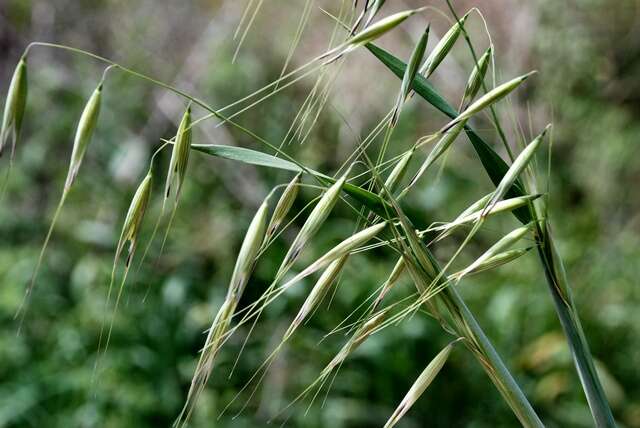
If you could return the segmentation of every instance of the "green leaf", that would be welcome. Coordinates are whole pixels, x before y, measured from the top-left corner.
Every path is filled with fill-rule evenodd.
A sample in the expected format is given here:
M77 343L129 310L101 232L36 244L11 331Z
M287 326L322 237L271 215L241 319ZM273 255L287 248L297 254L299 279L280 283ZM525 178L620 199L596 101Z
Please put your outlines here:
M497 186L510 168L505 162L468 124L464 129L484 168L493 183ZM422 75L417 74L413 80L412 87L415 92L441 112L452 119L458 116L457 110L448 103ZM402 61L387 51L370 43L366 45L367 49L400 79L405 75L406 64ZM506 197L511 198L525 195L521 181L517 180L506 193ZM513 211L514 215L524 224L529 223L532 219L531 215L526 207Z
M205 145L195 144L191 146L193 149L209 155L259 166L309 174L317 178L324 184L328 185L334 183L335 179L326 175L311 169L303 167L295 163L260 151L239 147L220 145ZM380 196L355 185L346 182L342 190L361 204L366 206L382 217L387 218L386 210L392 210L383 200Z
M296 172L304 172L302 168L295 163L258 151L240 147L221 145L192 145L192 148L203 153L214 156L231 160L239 161L244 163L261 166Z

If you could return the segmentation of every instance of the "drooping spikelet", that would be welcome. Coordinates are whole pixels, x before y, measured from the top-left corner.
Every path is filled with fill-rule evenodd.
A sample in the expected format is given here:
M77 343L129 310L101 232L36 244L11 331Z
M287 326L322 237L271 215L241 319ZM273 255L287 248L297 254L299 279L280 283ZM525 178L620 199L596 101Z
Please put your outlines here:
M2 124L0 131L0 155L2 155L5 146L10 140L12 157L15 150L15 146L19 137L20 132L25 109L28 89L27 80L27 75L26 56L22 56L13 74L6 98Z

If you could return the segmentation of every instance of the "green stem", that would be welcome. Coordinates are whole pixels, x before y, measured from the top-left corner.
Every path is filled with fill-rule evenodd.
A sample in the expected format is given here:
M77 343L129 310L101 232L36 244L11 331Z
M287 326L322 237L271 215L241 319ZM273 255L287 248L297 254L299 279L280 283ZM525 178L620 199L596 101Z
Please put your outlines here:
M536 241L538 245L538 253L544 269L545 275L557 314L571 350L572 356L595 423L597 427L609 427L614 428L616 425L607 399L595 368L594 362L575 307L571 290L562 261L557 251L550 233L548 224L538 225L536 233Z

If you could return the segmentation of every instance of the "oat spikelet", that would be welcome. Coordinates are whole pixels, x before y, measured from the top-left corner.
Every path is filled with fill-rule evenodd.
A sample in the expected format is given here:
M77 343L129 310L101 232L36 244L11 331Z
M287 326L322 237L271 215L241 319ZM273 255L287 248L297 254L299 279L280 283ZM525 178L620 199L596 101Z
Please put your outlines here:
M455 342L449 344L439 353L434 358L427 366L414 383L385 425L384 428L390 428L396 425L397 423L420 397L435 378L446 362Z
M77 127L72 152L71 159L63 192L59 201L43 244L34 270L29 284L27 288L22 302L16 314L16 318L21 313L25 316L23 311L26 307L36 282L40 267L49 241L66 199L77 174L97 123L100 109L101 97L104 76L92 94L84 108Z
M406 267L405 261L403 257L399 257L391 273L385 282L383 287L373 304L372 310L375 310L380 304L384 298L388 293L397 283L399 279L405 271Z
M516 229L507 234L485 252L466 268L457 275L458 280L470 273L477 270L485 263L493 257L506 250L520 240L529 233L535 224L535 222L533 222Z
M405 11L399 12L381 19L370 25L355 35L347 41L350 47L354 47L366 44L378 38L384 34L390 31L419 10L407 10Z
M537 150L543 141L547 131L551 128L549 124L532 142L527 145L513 162L508 171L506 172L483 211L481 215L484 217L488 211L492 209L495 204L502 199L516 181L520 175L533 158Z
M448 130L461 122L465 121L477 113L501 100L517 88L532 75L537 72L533 71L518 77L517 77L498 86L491 90L474 102L455 118L446 125L440 132L444 132Z
M283 411L287 409L306 395L319 384L322 385L329 375L345 361L349 355L353 352L365 341L372 335L385 319L388 309L385 309L374 314L365 322L364 322L347 342L322 371L312 384L310 385L291 402Z
M27 75L26 56L22 56L13 74L7 95L2 122L2 126L0 130L0 155L2 155L5 146L9 141L11 144L11 157L12 159L20 132L25 109L28 89L27 80Z
M298 173L288 184L286 187L277 203L272 215L266 234L266 239L269 239L283 222L291 208L297 196L302 173Z
M261 246L265 238L269 206L267 197L254 216L245 235L229 284L227 295L210 328L195 371L184 407L173 426L183 426L187 424L196 403L210 376L213 369L215 359L222 345L228 336L231 320L252 272Z
M471 102L476 96L484 81L492 53L492 48L489 47L474 66L467 83L461 104L463 105L467 102Z
M113 324L123 289L125 285L132 259L134 257L138 242L138 236L146 211L150 198L152 189L153 173L151 166L149 171L136 190L132 199L126 215L116 247L107 295L105 303L105 308L109 305L116 275L117 265L126 244L129 243L129 246L123 275L114 307L112 318L108 331L105 343L104 350L102 350L102 344L104 333L104 321L101 327L98 344L98 348L96 362L94 368L93 376L95 377L98 372L101 353L106 353L110 340Z
M175 194L176 202L179 197L184 180L188 163L192 136L191 123L191 107L188 106L182 118L177 131L173 148L165 186L165 201L169 198L173 184L177 186Z
M158 255L156 260L159 261L162 254L174 219L176 214L180 197L186 174L191 146L192 135L191 124L191 106L189 105L184 113L178 128L174 141L172 153L166 179L164 196L161 213L152 232L152 236L145 250L145 255L151 245L164 214L166 204L171 194L172 189L175 187L174 203L171 212L164 234Z
M87 148L92 138L98 119L100 111L102 94L103 82L101 81L90 97L83 111L76 131L71 158L65 185L65 191L68 191L75 179L79 170Z
M430 76L449 53L460 34L463 26L470 12L469 12L461 18L459 22L456 22L440 40L426 60L421 68L420 67L419 73L425 76L425 78L429 78Z
M341 190L345 183L349 173L348 171L330 187L326 191L323 195L310 214L291 245L281 264L276 278L280 277L285 272L286 272L297 259L300 253L307 243L318 231L328 216L339 199Z
M411 91L412 84L418 70L419 64L422 60L427 45L430 27L428 25L421 36L412 53L408 63L401 83L401 87L391 121L391 125L395 126L403 106Z
M327 293L343 269L349 256L347 253L330 264L322 274L310 292L295 318L285 333L283 338L283 342L288 340L295 331L313 311Z
M260 248L264 240L266 230L269 206L267 197L263 202L254 216L247 231L237 258L231 280L229 285L228 298L239 299L242 294L250 276L257 256Z
M464 275L468 276L474 274L483 272L501 266L519 258L535 247L527 247L525 248L515 249L502 252L488 258L483 262L479 264L473 269L469 271ZM459 280L463 272L462 270L449 276L449 279L454 280Z
M462 121L444 133L444 134L429 154L427 158L423 163L418 171L415 173L410 182L402 191L399 196L399 199L403 198L424 174L431 165L445 153L456 139L462 130L466 122L467 121Z
M357 248L365 244L383 230L387 226L387 222L384 221L380 223L369 227L344 240L323 255L297 275L282 286L281 289L285 290L300 280L325 267L334 261L348 254Z
M415 150L412 149L402 156L402 158L398 162L387 178L385 182L385 187L389 193L393 194L404 177L408 168L409 163L413 157Z

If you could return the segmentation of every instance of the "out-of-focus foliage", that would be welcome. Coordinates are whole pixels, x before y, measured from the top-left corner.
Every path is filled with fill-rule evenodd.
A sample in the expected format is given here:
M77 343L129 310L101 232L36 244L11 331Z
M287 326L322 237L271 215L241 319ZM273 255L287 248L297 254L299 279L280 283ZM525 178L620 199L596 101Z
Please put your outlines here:
M108 427L169 425L182 406L204 334L223 298L244 231L259 203L273 185L288 181L290 175L193 154L180 208L163 255L157 260L159 245L130 281L99 376L92 381L100 325L112 316L104 304L114 248L127 205L160 137L171 137L185 104L180 98L114 71L105 84L104 104L96 134L53 238L20 336L14 318L62 187L77 117L103 71L95 61L36 46L29 55L29 101L12 176L0 208L0 426ZM472 2L455 2L459 12L478 5L485 15L495 40L500 81L534 67L541 72L501 110L507 124L515 117L532 136L550 119L554 122L549 211L575 293L576 304L620 426L640 427L640 296L636 282L640 275L640 194L634 185L640 178L640 109L640 6L633 0ZM58 42L90 50L173 83L220 107L274 80L279 74L305 2L265 2L234 64L230 63L237 41L231 40L246 1L165 2L104 0L88 2L3 0L0 6L0 91L5 94L14 65L30 40ZM262 316L232 377L227 378L245 336L241 333L227 345L195 415L193 426L262 426L310 383L346 340L339 334L317 345L322 336L344 318L383 281L395 262L392 253L380 251L352 258L331 305L325 304L288 344L246 409L234 419L248 395L244 395L218 420L218 415L277 343L302 302L311 278L276 303ZM548 426L585 427L592 423L537 261L533 254L503 268L463 281L461 291ZM324 392L304 415L308 400L293 408L290 426L381 426L423 368L447 341L438 324L425 317L417 316L372 338L342 367L324 403ZM399 81L364 51L357 51L343 65L329 104L304 145L292 144L286 150L316 169L332 173L352 150L358 134L365 135L393 105ZM455 351L436 381L402 421L403 426L515 426L515 419L475 360L461 349ZM440 175L428 174L406 206L424 222L447 219L491 189L469 147L460 139ZM239 117L239 121L275 143L282 138L314 80L306 79ZM443 123L443 119L416 97L408 105L394 137L394 154ZM453 103L461 95L472 64L462 39L432 78ZM299 65L325 48L332 24L316 7L293 62ZM267 287L293 235L293 228L262 259L243 299L248 303ZM306 261L354 230L343 205L324 227ZM405 59L427 21L427 15L415 17L382 43ZM258 147L240 133L210 123L196 130L193 141ZM477 254L515 223L507 217L489 224L469 249ZM468 25L480 48L487 46L477 18ZM432 14L432 34L441 34L449 26L439 14ZM406 278L391 297L402 297L412 290ZM304 191L294 207L297 211L316 194ZM436 254L449 255L454 244L442 244ZM159 212L158 196L148 215L154 221ZM514 126L507 126L510 139L520 145ZM325 0L314 3L335 9L338 2ZM149 220L142 235L148 239L154 222ZM541 156L539 169L543 178L547 169ZM487 124L485 135L497 141ZM2 180L8 163L1 159Z

